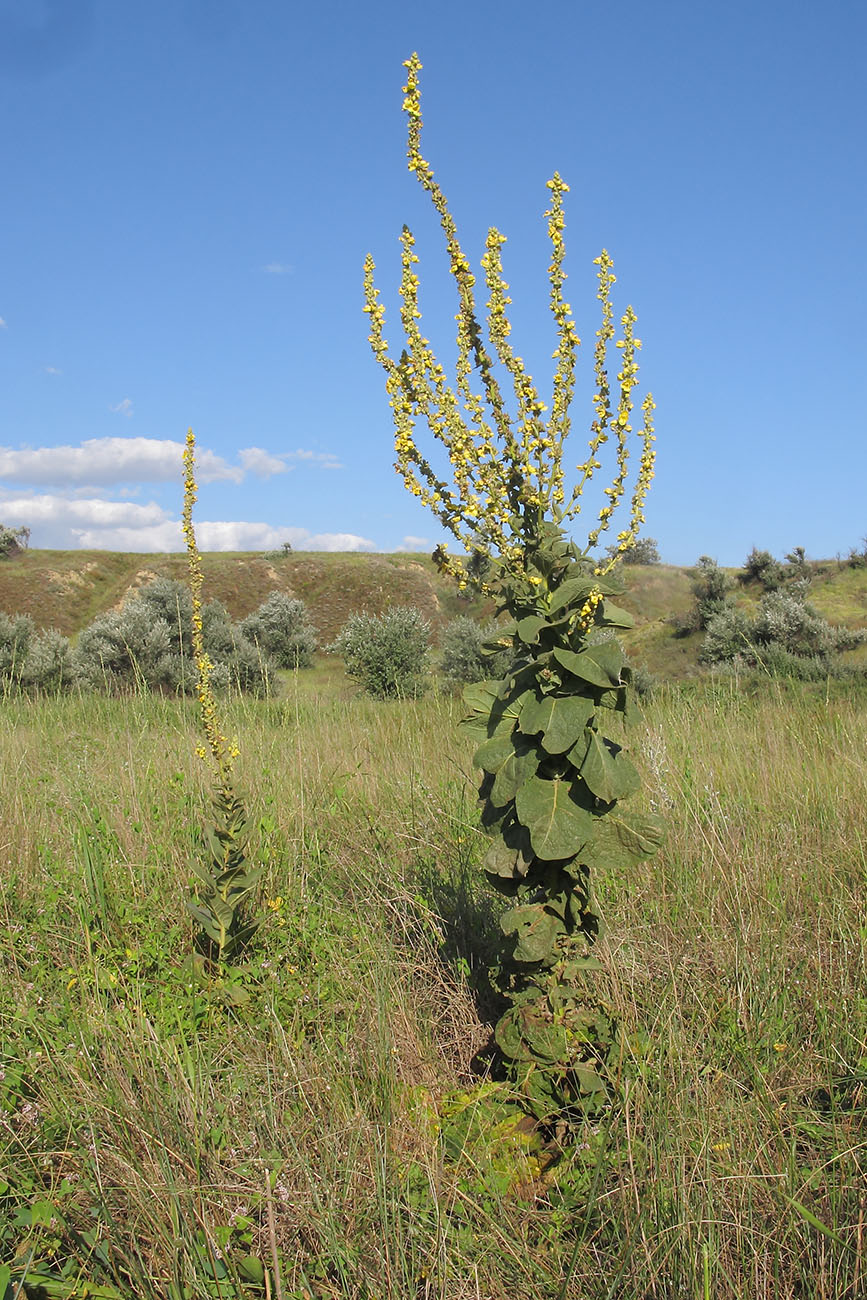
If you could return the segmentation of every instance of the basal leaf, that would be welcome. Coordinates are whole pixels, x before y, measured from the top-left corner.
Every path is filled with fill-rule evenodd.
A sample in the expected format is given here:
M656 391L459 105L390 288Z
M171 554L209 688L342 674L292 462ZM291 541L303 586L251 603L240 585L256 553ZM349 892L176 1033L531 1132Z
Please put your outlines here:
M500 1019L495 1030L495 1038L504 1055L515 1061L536 1061L555 1065L566 1057L568 1050L568 1039L563 1025L552 1023L550 1017L546 1017L535 1002L511 1007Z
M511 734L500 734L492 737L484 742L476 751L473 757L473 765L487 772L494 774L499 771L505 761L514 751Z
M516 795L516 810L519 820L529 830L533 852L542 860L555 860L569 858L578 853L593 831L593 818L590 812L579 804L573 795L570 782L544 779L534 776L522 784Z
M528 693L526 689L507 692L505 699L498 695L503 685L501 681L487 680L467 687L463 694L464 701L471 712L461 720L462 729L472 738L480 742L497 736L508 735L512 730Z
M486 872L504 879L520 879L525 878L534 858L527 842L525 847L517 848L511 846L498 836L490 846L482 861L482 868Z
M500 920L501 928L505 936L516 935L515 960L530 963L539 961L551 964L557 957L557 936L565 931L564 923L540 904L533 903L513 907L503 914Z

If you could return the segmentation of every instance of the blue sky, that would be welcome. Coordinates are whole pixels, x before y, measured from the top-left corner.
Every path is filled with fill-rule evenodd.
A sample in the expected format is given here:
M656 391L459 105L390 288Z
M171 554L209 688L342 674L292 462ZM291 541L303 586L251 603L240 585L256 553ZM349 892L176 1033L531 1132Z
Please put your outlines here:
M670 563L692 563L701 552L738 565L753 544L781 554L799 544L815 559L845 552L867 532L865 504L865 75L867 8L859 1L738 0L713 6L682 0L590 2L291 3L285 0L0 0L0 101L3 192L0 228L0 522L32 527L31 546L180 550L181 444L190 424L201 448L199 531L204 549L269 549L288 539L298 549L431 549L441 533L393 473L392 431L381 373L369 353L361 293L362 258L372 251L389 314L386 335L398 343L396 280L402 223L417 233L426 329L444 360L452 355L453 305L441 242L425 197L405 168L401 62L415 49L421 54L426 153L447 193L468 255L477 262L490 223L506 233L505 273L512 286L514 340L544 391L550 383L553 343L546 305L545 181L557 169L571 185L567 209L568 291L584 346L571 463L583 460L596 303L593 259L604 245L615 258L618 309L634 304L643 341L642 376L657 400L658 472L647 506L647 528Z

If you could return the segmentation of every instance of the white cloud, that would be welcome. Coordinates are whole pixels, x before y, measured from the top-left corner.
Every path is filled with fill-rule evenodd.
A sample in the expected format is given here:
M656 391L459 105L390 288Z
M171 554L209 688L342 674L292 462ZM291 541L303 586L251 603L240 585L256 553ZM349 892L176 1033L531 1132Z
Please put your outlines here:
M287 466L284 459L273 455L258 447L252 447L239 450L239 457L244 471L263 477L286 472L292 467Z
M71 549L79 548L161 553L185 549L180 522L155 502L140 506L127 500L108 501L95 497L71 497L48 493L20 496L0 495L3 522L10 526L25 524L33 530L31 545L44 548ZM246 521L203 521L195 523L197 538L202 551L256 551L277 549L288 540L296 550L340 551L370 551L378 549L372 540L350 533L314 533L299 527L275 527L265 523Z
M16 449L0 446L0 480L22 484L67 486L75 484L102 485L118 483L180 481L183 446L182 442L141 437L108 437L86 440L79 445ZM197 476L202 483L224 480L241 483L249 470L263 477L286 469L282 460L254 448L241 453L241 466L232 466L225 459L206 449L197 450ZM250 464L244 459L254 453Z
M4 329L8 328L7 323L4 318L0 317L0 328Z
M110 411L121 414L128 418L132 416L133 410L133 404L130 398L125 398L116 405L109 406Z
M397 549L403 551L424 551L432 549L434 544L430 539L410 535L406 535L402 540Z
M85 440L79 445L17 449L0 446L0 480L26 485L67 487L78 484L92 486L136 482L163 482L180 481L183 445L180 441L142 437L106 437ZM215 453L201 447L196 453L197 475L200 482L227 481L241 483L249 473L263 479L292 469L288 461L303 461L324 469L343 469L335 454L301 450L275 455L259 447L250 447L239 450L240 464L234 465Z
M344 469L343 465L336 454L328 452L318 452L308 449L300 448L286 454L287 459L292 459L317 463L321 469Z
M285 275L294 273L294 268L291 264L287 264L278 262L272 262L265 265L262 269L266 274Z
M45 366L44 369L45 373L54 376L60 375L62 372L60 369L53 366Z

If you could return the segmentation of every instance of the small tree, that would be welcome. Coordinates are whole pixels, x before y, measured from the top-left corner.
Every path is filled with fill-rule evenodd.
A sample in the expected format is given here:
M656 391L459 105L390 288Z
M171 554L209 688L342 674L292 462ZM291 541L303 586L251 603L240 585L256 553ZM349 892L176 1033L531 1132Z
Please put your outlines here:
M25 526L13 528L0 524L0 559L10 557L29 546L30 529Z
M628 565L643 566L658 565L662 563L656 539L649 537L636 537L628 548L620 554L619 544L607 547L607 553L610 558L617 553L617 559Z
M425 693L429 684L428 671L429 624L416 608L393 608L380 615L356 614L350 617L329 650L342 655L347 674L359 682L368 694L379 699L415 698Z

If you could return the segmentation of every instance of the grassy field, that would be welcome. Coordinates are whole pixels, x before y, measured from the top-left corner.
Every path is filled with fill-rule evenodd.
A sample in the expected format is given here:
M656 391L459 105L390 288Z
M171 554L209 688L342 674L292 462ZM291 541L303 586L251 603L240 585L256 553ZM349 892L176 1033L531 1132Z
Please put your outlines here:
M157 697L7 700L0 711L0 991L0 1293L55 1297L254 1297L379 1300L781 1300L867 1294L867 802L865 701L819 689L708 680L656 693L630 742L646 783L639 800L666 813L670 836L660 856L629 875L599 881L606 926L604 988L633 1034L619 1106L568 1150L539 1153L501 1135L498 1085L482 1074L496 1004L485 977L497 913L481 874L471 748L455 726L461 705L448 696L397 705L363 700L334 668L290 679L280 700L235 702L227 723L243 751L236 777L250 814L251 854L264 865L261 927L247 964L221 988L200 986L191 965L192 929L184 910L209 797L193 705Z

